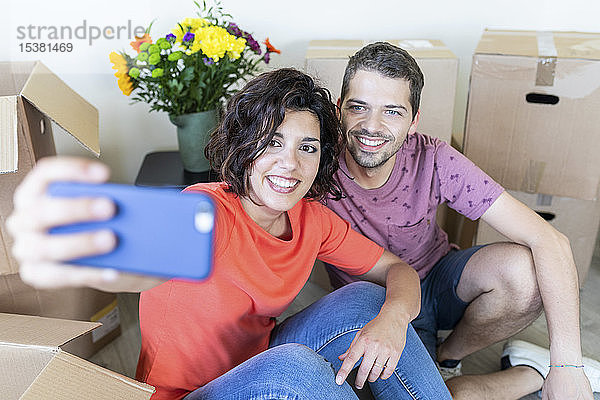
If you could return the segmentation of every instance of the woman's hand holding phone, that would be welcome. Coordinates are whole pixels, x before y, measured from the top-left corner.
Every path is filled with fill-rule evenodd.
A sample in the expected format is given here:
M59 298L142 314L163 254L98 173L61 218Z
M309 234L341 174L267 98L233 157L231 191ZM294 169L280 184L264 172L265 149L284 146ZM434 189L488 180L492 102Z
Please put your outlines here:
M19 272L24 282L37 288L54 288L87 286L107 291L141 291L156 286L166 280L121 273L111 269L104 269L66 265L66 261L76 258L112 252L118 242L112 232L104 230L63 235L50 235L47 230L57 226L85 222L106 220L112 218L116 210L114 203L108 198L60 198L47 196L47 188L51 183L59 181L68 181L90 183L103 183L109 178L110 172L106 166L96 161L83 158L61 157L55 157L40 160L15 191L13 212L6 221L7 229L14 239L12 251L20 266Z

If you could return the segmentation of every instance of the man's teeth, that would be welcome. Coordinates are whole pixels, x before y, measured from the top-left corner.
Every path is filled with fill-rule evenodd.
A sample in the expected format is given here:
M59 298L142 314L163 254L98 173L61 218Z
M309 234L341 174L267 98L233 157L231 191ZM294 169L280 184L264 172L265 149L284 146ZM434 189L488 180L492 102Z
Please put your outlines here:
M288 188L295 186L298 181L299 180L293 179L288 179L280 177L273 177L271 176L267 178L274 184L281 187Z
M380 140L369 139L361 137L357 137L357 140L361 143L368 146L378 146L384 143L385 141L386 140L378 139Z

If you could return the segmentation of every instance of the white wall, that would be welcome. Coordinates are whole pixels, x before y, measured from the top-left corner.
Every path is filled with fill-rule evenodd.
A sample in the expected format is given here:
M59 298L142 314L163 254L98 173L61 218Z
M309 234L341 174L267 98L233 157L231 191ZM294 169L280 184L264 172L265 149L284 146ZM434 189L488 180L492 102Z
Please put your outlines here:
M268 36L273 44L282 50L281 56L274 55L272 65L304 67L304 54L310 39L441 39L459 58L459 73L455 111L454 134L461 142L472 53L484 27L535 30L568 30L600 32L600 0L571 0L567 2L558 0L459 0L455 1L433 0L411 1L375 0L365 1L352 0L342 1L305 0L301 1L223 0L223 5L239 25L260 40ZM156 17L152 31L155 36L167 33L178 19L194 15L195 7L192 0L134 1L112 0L93 1L51 0L43 1L21 0L3 0L0 6L0 60L17 60L40 59L73 88L100 110L101 159L113 168L113 181L133 182L144 155L150 151L176 149L175 128L164 113L148 113L146 104L131 105L117 87L108 58L110 51L124 49L132 54L128 39L98 39L89 46L85 39L64 40L74 44L73 53L53 54L46 53L28 54L20 52L19 44L30 40L17 40L17 27L30 25L43 26L57 25L80 26L85 18L87 25L106 26L126 25L129 19L133 25L145 26ZM55 130L58 152L64 154L87 154L74 141Z

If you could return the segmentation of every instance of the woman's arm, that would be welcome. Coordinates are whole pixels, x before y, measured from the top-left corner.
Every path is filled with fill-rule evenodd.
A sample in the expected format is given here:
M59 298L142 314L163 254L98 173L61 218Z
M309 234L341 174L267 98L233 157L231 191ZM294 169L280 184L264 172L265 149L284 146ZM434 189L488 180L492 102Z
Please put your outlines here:
M104 198L87 198L65 199L46 196L46 190L49 184L56 181L71 181L91 183L101 183L107 180L110 172L106 166L98 162L84 158L54 157L40 160L15 191L13 212L6 221L7 229L14 239L12 251L20 266L19 272L24 282L37 288L53 288L86 286L109 292L137 292L149 289L162 283L165 279L120 273L114 270L66 265L64 261L76 258L105 253L113 250L117 242L113 232L105 231L58 235L47 234L49 229L56 226L81 222L111 219L115 212L115 205L111 200Z

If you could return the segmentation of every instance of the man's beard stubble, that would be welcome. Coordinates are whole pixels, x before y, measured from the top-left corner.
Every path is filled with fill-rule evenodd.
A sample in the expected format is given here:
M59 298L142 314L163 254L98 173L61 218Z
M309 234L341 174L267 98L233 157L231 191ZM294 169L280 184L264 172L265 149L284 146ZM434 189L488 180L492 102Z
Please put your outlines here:
M386 136L379 132L373 133L367 131L363 129L359 130L354 130L348 131L348 138L349 136L347 147L354 161L362 168L375 169L380 167L383 165L399 151L405 141L406 141L407 135L404 138L400 144L386 150L372 153L361 150L359 146L355 144L349 139L357 135L367 136L373 139L381 139L388 140L388 145L394 141L394 137Z

